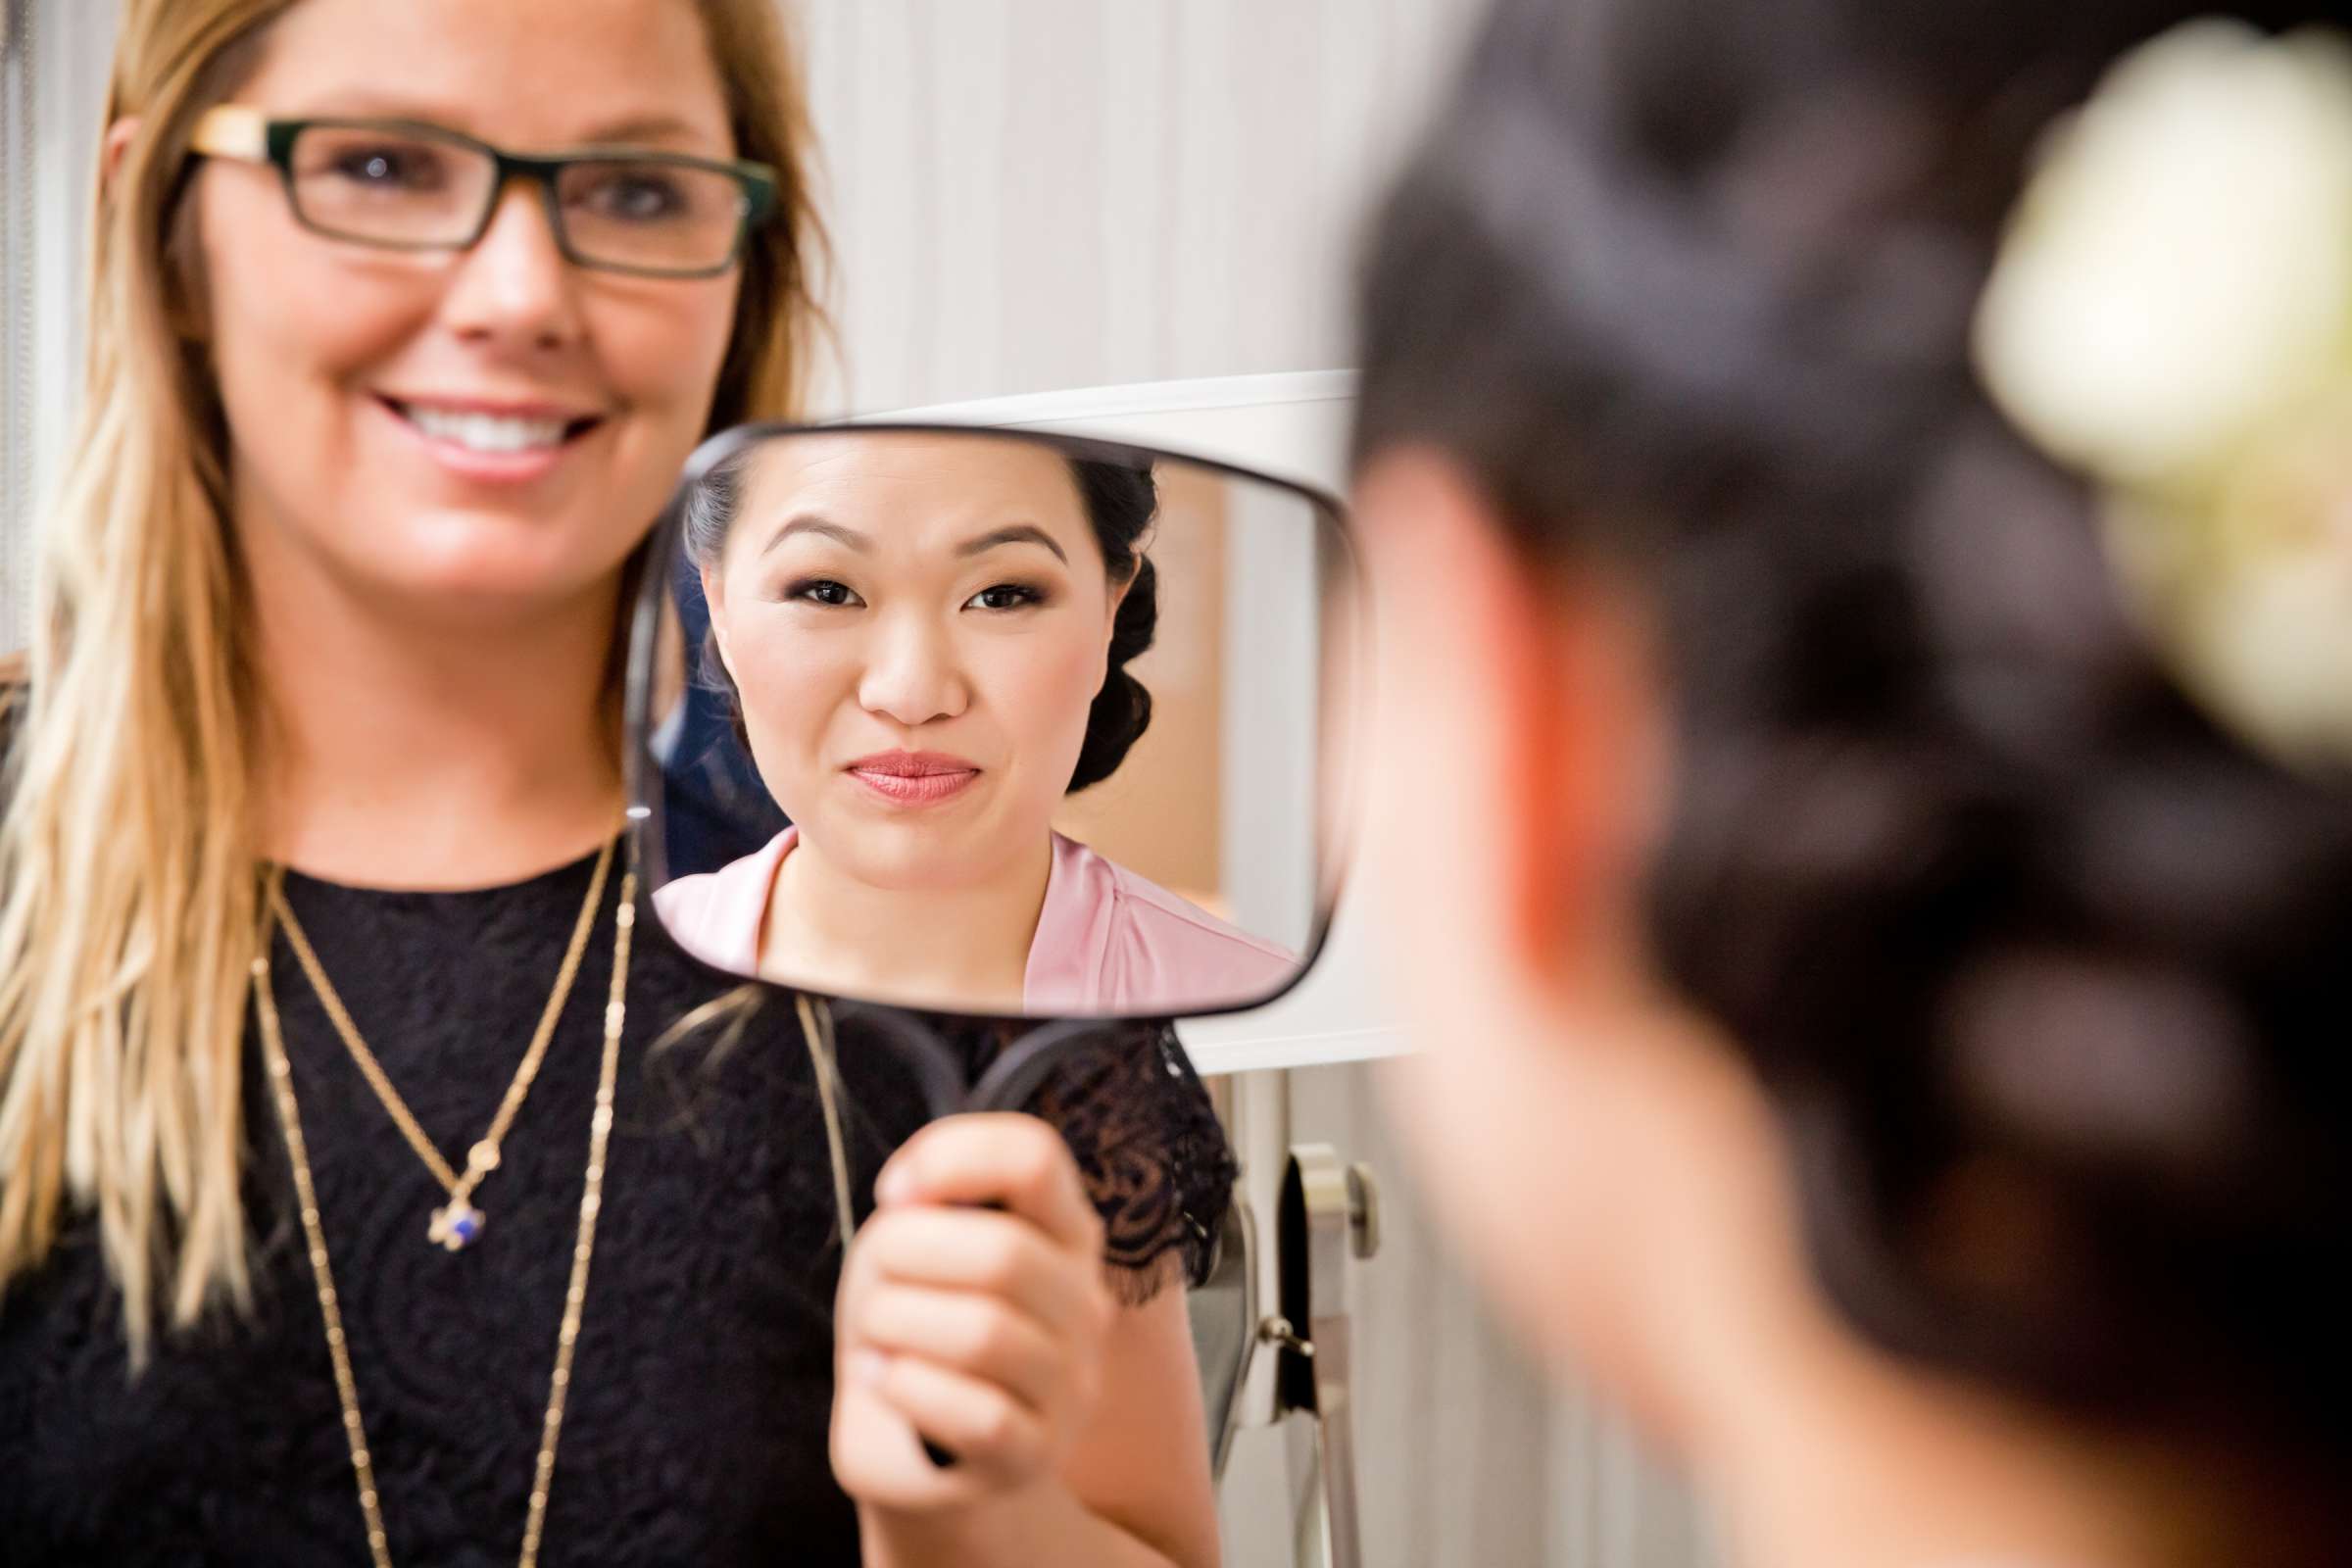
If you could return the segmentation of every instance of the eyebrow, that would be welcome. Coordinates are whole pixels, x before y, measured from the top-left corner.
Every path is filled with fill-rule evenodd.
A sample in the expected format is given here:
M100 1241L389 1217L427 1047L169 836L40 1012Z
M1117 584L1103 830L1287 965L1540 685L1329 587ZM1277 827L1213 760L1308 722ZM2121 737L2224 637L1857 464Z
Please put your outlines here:
M1016 543L1031 543L1043 546L1066 565L1069 560L1060 545L1042 529L1030 524L1014 524L996 529L963 544L956 552L959 557L977 556L1000 546Z
M583 140L588 145L614 145L665 141L699 142L706 139L702 129L673 115L653 113L601 123L591 130Z
M478 136L480 132L467 122L463 112L398 96L362 90L356 93L336 93L303 109L304 116L396 120L440 126ZM652 143L708 144L709 138L703 130L671 113L656 110L598 122L565 145L575 147L641 145Z
M850 549L869 553L874 544L870 536L813 514L799 514L785 522L761 548L761 555L771 552L790 539L804 533L814 534L830 538Z
M833 539L851 550L869 553L875 541L868 535L814 514L798 514L781 526L761 549L762 556L801 534L814 534ZM1030 524L1012 524L996 529L959 545L955 553L960 558L974 557L1004 545L1023 543L1041 545L1067 565L1069 561L1062 547L1041 528Z

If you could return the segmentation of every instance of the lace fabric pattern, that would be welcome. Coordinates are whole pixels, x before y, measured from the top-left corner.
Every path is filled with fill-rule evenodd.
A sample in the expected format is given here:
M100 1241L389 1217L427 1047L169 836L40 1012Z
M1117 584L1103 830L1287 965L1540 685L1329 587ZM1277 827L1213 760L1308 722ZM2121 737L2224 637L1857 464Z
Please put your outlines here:
M855 1515L827 1466L834 1296L841 1256L819 1100L791 1008L761 1005L726 1028L662 1042L670 1023L734 986L670 946L654 920L641 918L599 1242L549 1510L546 1560L572 1564L763 1561L857 1563ZM323 1334L294 1214L285 1153L251 1049L245 1118L256 1301L167 1337L134 1375L90 1218L76 1215L49 1262L0 1297L0 1564L315 1564L368 1561ZM507 1565L517 1548L580 1197L611 946L593 939L551 1051L478 1202L488 1218L482 1241L454 1255L427 1242L424 1227L441 1192L374 1100L283 950L276 992L396 1562ZM536 1019L591 869L587 858L519 885L459 894L385 894L290 876L287 893L358 1024L430 1136L456 1158L482 1132ZM1118 1030L1050 1078L1032 1107L1064 1134L1107 1225L1111 1277L1134 1302L1205 1266L1234 1167L1206 1096L1164 1026ZM906 1076L845 1041L841 1055L854 1190L862 1215L880 1166L927 1114Z
M1221 1126L1171 1026L1155 1021L1109 1026L1054 1072L1034 1097L1030 1109L1061 1130L1106 1227L1105 1257L1123 1298L1140 1305L1174 1277L1198 1286L1213 1267L1216 1230L1238 1170Z

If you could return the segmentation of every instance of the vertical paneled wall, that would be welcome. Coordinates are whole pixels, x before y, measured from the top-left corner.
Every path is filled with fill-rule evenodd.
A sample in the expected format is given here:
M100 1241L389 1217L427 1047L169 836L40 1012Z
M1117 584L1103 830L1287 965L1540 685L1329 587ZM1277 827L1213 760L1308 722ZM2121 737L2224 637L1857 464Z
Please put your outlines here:
M1348 262L1362 209L1438 89L1475 8L1471 0L801 0L789 8L807 62L836 264L829 284L841 352L818 378L816 412L867 411L1085 385L1347 366ZM1393 1191L1388 1250L1362 1276L1362 1440L1366 1540L1376 1568L1540 1563L1565 1568L1693 1568L1711 1559L1693 1509L1603 1415L1577 1398L1553 1399L1500 1338L1417 1211L1360 1068L1301 1072L1296 1086L1299 1133L1375 1161ZM75 311L115 0L0 0L19 12L0 103L0 509L54 474L79 351ZM0 650L23 637L28 533L22 510L0 514ZM1231 1556L1246 1568L1281 1561L1282 1520L1234 1519Z
M0 653L20 647L30 607L30 514L55 472L72 415L80 342L78 315L87 234L86 210L95 168L117 0L0 0L13 14L9 46L0 59Z
M1441 82L1473 7L1464 0L812 0L795 7L825 149L827 210L839 257L835 295L847 364L820 402L862 411L1118 382L1344 367L1348 362L1346 262L1362 206Z

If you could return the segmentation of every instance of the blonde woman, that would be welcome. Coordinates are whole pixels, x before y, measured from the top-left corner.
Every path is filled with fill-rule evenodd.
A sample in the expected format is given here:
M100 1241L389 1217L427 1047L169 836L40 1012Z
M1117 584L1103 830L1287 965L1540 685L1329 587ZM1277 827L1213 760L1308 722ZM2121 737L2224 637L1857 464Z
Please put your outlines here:
M1059 1095L1063 1131L1029 1117L960 1118L921 1132L911 1091L848 1053L846 1159L856 1194L883 1200L842 1257L821 1098L797 1035L759 1015L731 1051L648 1047L723 986L638 918L619 821L612 676L623 579L684 456L714 424L782 412L810 329L806 131L768 0L132 0L123 17L93 258L89 400L62 499L45 518L36 639L11 711L0 858L0 1561L291 1563L733 1561L1153 1564L1214 1557L1203 1436L1177 1273L1227 1164L1196 1081L1157 1058ZM918 1431L960 1456L933 1464Z

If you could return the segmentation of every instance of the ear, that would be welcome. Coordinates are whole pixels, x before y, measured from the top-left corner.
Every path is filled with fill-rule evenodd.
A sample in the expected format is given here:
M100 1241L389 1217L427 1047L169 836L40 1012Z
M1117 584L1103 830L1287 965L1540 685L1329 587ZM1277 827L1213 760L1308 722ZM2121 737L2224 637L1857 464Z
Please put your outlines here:
M1115 635L1117 618L1125 600L1141 573L1141 564L1139 559L1138 569L1123 582L1112 585L1107 598L1103 634L1106 653L1110 641Z
M1443 845L1407 876L1425 888L1441 878L1464 884L1446 906L1487 910L1485 938L1539 984L1560 981L1624 941L1657 808L1660 710L1643 618L1634 595L1604 573L1540 562L1514 542L1499 509L1452 458L1431 449L1407 448L1377 456L1359 477L1356 506L1372 588L1378 708L1376 771L1421 776L1417 799L1387 802L1412 837Z
M1110 648L1116 634L1116 624L1119 612L1141 569L1139 564L1138 572L1122 583L1112 585L1107 600L1102 642L1102 659L1101 671L1095 691L1097 697L1107 686L1112 674Z
M101 175L102 187L111 189L121 167L142 123L142 117L132 115L120 118L111 122L105 134L102 150Z
M209 292L203 248L192 223L167 238L167 314L172 330L185 342L207 345L211 337ZM144 123L141 115L124 115L110 122L101 148L101 194L111 195L118 186L122 166Z

